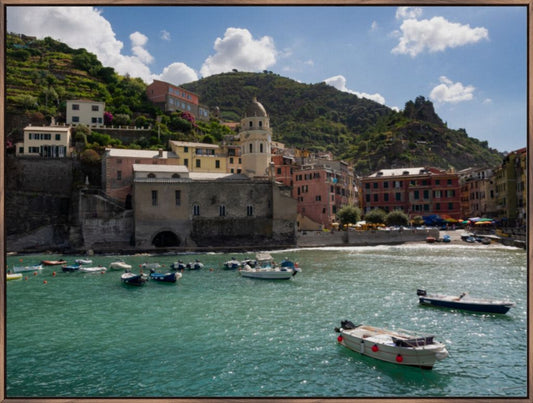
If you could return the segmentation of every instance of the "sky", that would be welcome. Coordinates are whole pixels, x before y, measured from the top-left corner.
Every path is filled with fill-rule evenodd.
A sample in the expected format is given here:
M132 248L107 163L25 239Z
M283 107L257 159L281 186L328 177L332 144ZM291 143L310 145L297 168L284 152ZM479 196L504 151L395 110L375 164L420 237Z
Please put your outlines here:
M109 6L7 6L6 11L6 31L44 38L49 36L75 48L84 48L97 56L104 66L114 68L117 73L142 78L148 85L155 79L179 85L216 74L233 70L255 72L269 71L308 84L324 82L340 90L373 100L397 110L403 110L406 102L421 96L432 101L436 111L451 129L465 128L469 136L488 142L489 147L502 151L512 151L527 146L527 8L523 6L455 6L435 7L351 6Z

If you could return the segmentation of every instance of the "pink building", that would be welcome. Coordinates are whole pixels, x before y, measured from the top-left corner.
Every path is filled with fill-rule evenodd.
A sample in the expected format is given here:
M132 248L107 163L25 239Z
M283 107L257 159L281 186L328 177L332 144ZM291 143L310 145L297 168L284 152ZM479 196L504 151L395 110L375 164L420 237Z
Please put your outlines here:
M108 196L120 202L125 203L126 207L130 207L133 181L133 164L176 165L183 165L179 161L178 157L175 153L161 150L143 150L121 149L107 148L102 160L102 187Z

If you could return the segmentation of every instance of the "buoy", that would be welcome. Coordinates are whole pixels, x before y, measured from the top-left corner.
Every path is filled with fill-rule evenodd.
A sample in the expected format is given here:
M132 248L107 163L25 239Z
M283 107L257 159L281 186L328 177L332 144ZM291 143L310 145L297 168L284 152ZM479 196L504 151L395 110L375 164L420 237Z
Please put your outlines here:
M343 339L342 335L339 335L337 339L339 341L337 342L342 342L343 340Z
M44 279L43 284L47 284L47 280L45 280Z
M28 280L28 277L26 276L25 275L24 280Z
M38 274L35 270L35 272L33 272L33 275L36 276Z
M397 354L396 359L397 362L400 363L403 361L403 358L401 354Z
M56 276L56 272L55 271L51 274L55 277Z
M371 348L373 352L378 352L379 350L379 348L375 343Z

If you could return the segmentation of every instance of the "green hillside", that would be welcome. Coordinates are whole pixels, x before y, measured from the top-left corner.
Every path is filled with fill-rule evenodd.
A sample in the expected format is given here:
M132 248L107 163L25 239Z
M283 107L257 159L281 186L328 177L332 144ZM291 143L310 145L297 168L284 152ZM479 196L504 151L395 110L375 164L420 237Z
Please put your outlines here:
M234 71L205 78L182 86L198 94L202 103L214 109L219 107L221 120L239 122L246 106L254 96L264 105L271 119L275 139L289 146L315 151L330 151L337 157L353 163L358 174L363 175L383 168L430 165L443 168L490 167L498 165L503 156L495 150L489 149L487 143L469 137L465 130L450 130L435 113L431 102L421 97L407 102L403 112L396 112L385 106L338 90L324 83L314 84L303 84L267 71L260 73L247 73ZM73 49L58 41L48 38L41 40L20 35L7 34L6 40L6 134L20 133L25 123L47 124L53 117L57 123L65 120L65 102L69 99L91 99L106 102L106 110L114 117L113 124L144 126L150 125L155 129L149 137L140 139L135 145L142 148L166 146L168 138L219 142L228 129L213 121L207 124L192 121L182 114L165 115L150 104L145 95L146 84L142 80L118 75L113 68L103 66L94 55L83 49ZM103 146L110 143L108 138L94 135L92 140ZM122 146L115 141L114 146Z

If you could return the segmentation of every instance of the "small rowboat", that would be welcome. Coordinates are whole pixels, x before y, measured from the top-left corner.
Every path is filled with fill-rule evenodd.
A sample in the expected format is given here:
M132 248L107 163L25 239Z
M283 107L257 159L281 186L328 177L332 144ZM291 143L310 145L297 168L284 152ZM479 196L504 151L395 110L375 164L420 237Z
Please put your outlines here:
M107 268L102 266L97 266L99 267L80 267L79 270L80 272L89 273L105 273L107 270Z
M7 274L6 275L6 281L19 280L23 277L21 273L12 273L14 274L9 273Z
M12 268L12 270L14 273L33 272L39 271L43 269L43 266L41 265L34 265L30 266L16 266Z
M117 262L112 262L109 266L110 270L129 270L133 267L123 261L115 261Z
M418 335L405 330L395 331L364 325L355 325L351 322L346 320L341 322L341 327L334 330L340 334L337 339L340 344L360 354L391 363L402 365L418 367L425 369L432 369L436 361L445 359L448 355L445 345L439 342L435 341L433 335Z
M67 263L65 260L45 260L41 261L41 263L46 266L59 265L63 265Z
M92 260L88 259L77 259L76 258L75 263L82 265L92 264Z
M150 276L150 280L153 280L159 282L172 283L176 283L176 281L182 277L182 274L178 272L159 273L155 272L155 269L151 269Z
M79 264L75 264L73 265L63 265L62 267L62 271L65 272L75 272L79 271L81 266Z
M136 274L129 271L127 271L121 275L121 280L124 284L137 286L141 286L145 284L148 278L146 274L140 273L142 274Z
M425 290L418 289L417 294L419 297L419 304L428 305L439 307L452 308L480 312L505 314L511 307L515 306L515 302L504 300L497 300L489 299L473 298L464 293L458 296L440 295L427 295Z

